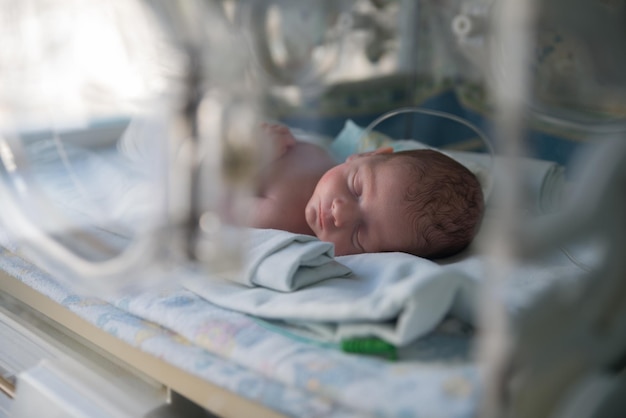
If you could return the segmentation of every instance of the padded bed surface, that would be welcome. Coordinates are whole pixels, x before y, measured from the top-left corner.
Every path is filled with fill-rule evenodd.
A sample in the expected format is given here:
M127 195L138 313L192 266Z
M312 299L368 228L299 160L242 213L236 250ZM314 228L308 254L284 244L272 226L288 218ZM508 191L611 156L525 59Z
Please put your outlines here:
M452 322L445 324L432 333L401 350L399 361L394 362L379 358L344 353L332 347L326 347L279 332L254 318L215 306L185 289L179 288L122 298L108 303L99 299L79 296L65 288L44 272L3 248L0 252L0 268L7 273L105 331L141 350L244 397L257 401L288 416L334 416L471 417L475 412L480 392L480 375L477 366L470 360L471 336Z

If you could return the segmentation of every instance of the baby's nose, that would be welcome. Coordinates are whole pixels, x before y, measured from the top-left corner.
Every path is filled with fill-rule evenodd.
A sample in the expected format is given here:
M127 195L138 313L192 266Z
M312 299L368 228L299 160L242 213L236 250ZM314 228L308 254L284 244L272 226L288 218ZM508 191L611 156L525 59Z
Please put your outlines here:
M357 209L354 204L348 200L338 198L333 201L332 206L332 214L334 219L334 223L337 228L345 227L345 226L353 224L357 215Z

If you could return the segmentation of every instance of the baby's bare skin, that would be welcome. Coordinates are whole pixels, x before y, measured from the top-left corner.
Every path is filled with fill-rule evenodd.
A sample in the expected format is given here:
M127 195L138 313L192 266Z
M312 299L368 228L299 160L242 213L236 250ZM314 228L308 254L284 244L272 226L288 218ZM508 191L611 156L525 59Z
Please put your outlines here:
M420 150L394 153L392 148L386 147L350 156L345 162L338 165L322 147L304 142L297 142L287 127L279 125L263 125L263 139L273 151L273 158L261 173L258 194L250 206L250 227L285 230L295 233L313 235L324 241L334 243L336 256L373 252L400 251L422 256L445 257L466 247L471 240L482 215L483 199L479 184L471 172L445 155L431 150Z
M326 151L315 145L302 142L293 142L286 147L283 154L279 157L262 172L262 179L251 222L252 227L279 229L303 234L314 235L304 216L305 208L320 178L331 168L336 164Z

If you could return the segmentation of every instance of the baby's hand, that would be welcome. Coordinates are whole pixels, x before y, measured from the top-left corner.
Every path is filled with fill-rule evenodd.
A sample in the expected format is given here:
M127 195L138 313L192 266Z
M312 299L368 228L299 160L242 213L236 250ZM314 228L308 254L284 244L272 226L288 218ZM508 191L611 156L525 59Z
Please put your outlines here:
M272 123L262 123L261 127L263 131L263 135L271 141L273 146L272 158L273 162L283 156L288 150L290 148L296 144L296 141L288 127L283 125Z

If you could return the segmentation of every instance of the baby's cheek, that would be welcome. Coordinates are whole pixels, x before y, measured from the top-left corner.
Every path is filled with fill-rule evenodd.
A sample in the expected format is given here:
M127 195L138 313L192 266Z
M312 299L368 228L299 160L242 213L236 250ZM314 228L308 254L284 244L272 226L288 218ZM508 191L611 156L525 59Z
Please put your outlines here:
M333 180L335 176L335 168L329 170L319 179L317 183L316 192L321 192L329 186L335 180Z
M305 207L304 213L306 222L311 229L318 238L320 238L317 229L317 213L313 205L311 199Z

